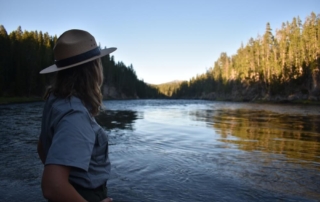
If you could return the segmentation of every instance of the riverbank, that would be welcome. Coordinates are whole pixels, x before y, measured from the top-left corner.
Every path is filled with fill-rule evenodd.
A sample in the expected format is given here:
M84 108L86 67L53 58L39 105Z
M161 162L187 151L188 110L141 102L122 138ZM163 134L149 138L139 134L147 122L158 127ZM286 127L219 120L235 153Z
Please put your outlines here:
M222 101L241 102L260 103L293 104L319 105L320 103L320 95L318 94L314 95L310 94L303 94L299 93L287 95L277 95L271 96L267 94L259 93L252 93L252 91L248 92L243 92L240 90L238 91L234 91L231 93L217 93L213 92L205 94L204 93L198 98L200 99L216 101Z
M40 97L0 97L0 105L11 104L21 103L36 102L42 101L44 100Z
M218 101L229 102L243 102L254 103L269 104L273 103L278 104L287 104L316 105L320 105L320 101L315 100L301 99L292 100L286 99L258 99L254 100L236 99L232 99L224 97L214 98L215 97L210 97L206 96L208 97L190 98L179 98L177 99L187 100L191 100L195 99L204 100ZM0 97L0 105L13 104L24 103L35 102L39 102L43 101L43 99L39 97ZM140 99L138 98L122 98L106 97L108 98L104 98L104 100L121 100ZM172 99L173 98L168 98L168 100Z

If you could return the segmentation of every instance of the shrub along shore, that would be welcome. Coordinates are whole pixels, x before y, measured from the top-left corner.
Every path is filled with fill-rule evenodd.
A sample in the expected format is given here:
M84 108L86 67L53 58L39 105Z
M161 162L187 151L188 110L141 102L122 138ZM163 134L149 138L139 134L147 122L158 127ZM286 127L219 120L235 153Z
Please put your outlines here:
M44 100L40 97L0 97L0 105L9 104L21 103L36 102L42 101Z

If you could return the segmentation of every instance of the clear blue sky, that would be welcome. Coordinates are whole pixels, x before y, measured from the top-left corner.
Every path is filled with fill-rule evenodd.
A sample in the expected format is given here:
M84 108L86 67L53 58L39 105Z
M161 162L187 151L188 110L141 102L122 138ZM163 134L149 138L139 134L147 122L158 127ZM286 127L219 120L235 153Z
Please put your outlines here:
M229 55L235 54L242 41L245 45L251 37L256 38L258 34L263 35L266 25L269 21L273 30L281 28L281 22L292 21L293 17L299 16L302 21L313 12L320 15L320 0L112 0L98 0L94 1L68 0L61 1L55 0L33 0L29 1L23 0L0 0L0 22L6 29L9 34L20 25L23 30L33 31L37 30L58 36L67 30L75 28L89 31L103 47L118 47L117 51L113 53L116 61L121 61L128 65L132 64L139 78L148 83L158 84L175 80L188 80L192 77L203 73L214 64L221 52L225 52Z

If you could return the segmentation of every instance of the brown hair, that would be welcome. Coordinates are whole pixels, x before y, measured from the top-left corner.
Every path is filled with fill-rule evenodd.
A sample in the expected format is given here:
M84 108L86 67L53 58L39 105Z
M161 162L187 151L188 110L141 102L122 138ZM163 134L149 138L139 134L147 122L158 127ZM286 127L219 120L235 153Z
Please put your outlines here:
M72 96L78 97L88 109L90 113L94 116L98 115L102 102L102 98L101 87L103 83L103 72L102 65L100 59L98 59L93 61L74 67L57 72L54 78L52 85L50 86L45 94L44 98L47 99L50 93L53 93L56 97L65 98L69 98Z

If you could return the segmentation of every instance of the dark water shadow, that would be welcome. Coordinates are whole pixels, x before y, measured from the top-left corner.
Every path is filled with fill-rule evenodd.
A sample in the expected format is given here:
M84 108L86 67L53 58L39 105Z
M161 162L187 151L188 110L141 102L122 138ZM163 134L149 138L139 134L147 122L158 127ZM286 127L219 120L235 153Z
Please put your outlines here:
M136 119L141 118L141 114L140 113L139 115L137 111L123 110L106 110L102 112L96 117L96 121L106 130L118 129L125 130L134 130L134 125Z

